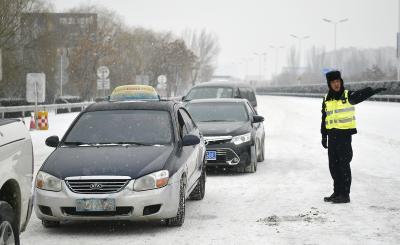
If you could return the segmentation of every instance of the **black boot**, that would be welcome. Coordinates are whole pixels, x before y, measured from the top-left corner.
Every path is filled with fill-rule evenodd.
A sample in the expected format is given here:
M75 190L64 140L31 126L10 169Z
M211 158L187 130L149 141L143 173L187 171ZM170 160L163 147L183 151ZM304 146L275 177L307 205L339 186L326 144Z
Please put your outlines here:
M324 197L324 202L331 202L333 198L335 198L337 196L336 193L333 193L332 195L328 197Z
M333 204L334 203L336 204L343 203L348 203L350 202L350 198L349 195L339 195L335 197L331 200Z

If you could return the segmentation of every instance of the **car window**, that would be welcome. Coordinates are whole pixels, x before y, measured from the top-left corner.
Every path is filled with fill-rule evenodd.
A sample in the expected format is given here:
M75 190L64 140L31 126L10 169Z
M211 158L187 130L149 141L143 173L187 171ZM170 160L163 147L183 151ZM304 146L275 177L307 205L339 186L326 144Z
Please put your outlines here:
M249 101L254 102L256 101L256 99L254 91L251 89L249 89Z
M249 92L247 88L241 88L239 89L240 91L241 98L248 99L249 101Z
M228 87L195 87L191 90L190 90L185 99L186 100L202 99L213 98L232 98L233 96L233 89Z
M185 110L181 109L180 110L180 111L183 117L189 133L193 131L196 127L195 123L194 123L189 115Z
M251 116L256 115L258 114L256 112L249 102L246 102L246 107L249 112L249 113Z
M182 111L181 109L177 111L178 115L178 119L179 129L179 134L180 138L184 138L182 137L186 135L191 131L188 129L188 125L185 122L184 116L182 115Z
M108 111L97 111L84 113L73 126L65 138L65 142L77 142L90 144L121 143L125 143L136 142L146 144L167 144L171 142L172 138L172 126L170 114L166 111L146 110L110 110Z
M221 102L217 103L207 102L202 103L191 103L187 105L187 109L195 122L207 122L230 121L237 121L235 122L244 121L248 121L248 114L244 104L235 102Z

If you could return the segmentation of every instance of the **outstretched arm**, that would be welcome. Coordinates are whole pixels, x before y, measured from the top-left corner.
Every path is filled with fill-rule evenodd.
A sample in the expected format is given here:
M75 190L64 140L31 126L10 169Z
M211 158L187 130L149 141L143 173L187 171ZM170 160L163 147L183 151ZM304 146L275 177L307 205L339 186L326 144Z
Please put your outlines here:
M368 87L363 89L355 91L349 91L349 103L353 105L360 103L374 95L387 89L383 88L372 89L371 87Z

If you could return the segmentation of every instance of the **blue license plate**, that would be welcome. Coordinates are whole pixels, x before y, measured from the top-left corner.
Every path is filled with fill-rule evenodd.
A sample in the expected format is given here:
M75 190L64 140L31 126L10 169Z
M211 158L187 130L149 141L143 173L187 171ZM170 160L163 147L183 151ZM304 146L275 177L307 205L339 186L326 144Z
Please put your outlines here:
M216 151L206 151L206 156L207 160L216 160L217 156Z

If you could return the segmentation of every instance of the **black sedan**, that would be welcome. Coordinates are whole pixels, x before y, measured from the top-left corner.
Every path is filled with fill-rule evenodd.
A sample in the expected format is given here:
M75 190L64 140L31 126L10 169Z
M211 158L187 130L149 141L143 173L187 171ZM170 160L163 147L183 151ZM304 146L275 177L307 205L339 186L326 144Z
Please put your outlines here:
M186 104L186 107L199 127L207 142L207 166L216 166L231 167L243 172L256 172L257 168L257 161L264 161L264 147L265 133L263 124L264 118L258 114L246 99L203 99L201 100L193 100Z
M35 212L45 227L58 226L61 220L165 220L167 225L180 226L184 222L186 198L198 200L204 198L206 177L205 168L205 144L198 129L185 109L178 103L165 101L147 102L142 101L130 102L106 102L91 105L76 118L61 141L55 135L46 140L47 145L56 148L41 167L36 177L35 190Z

